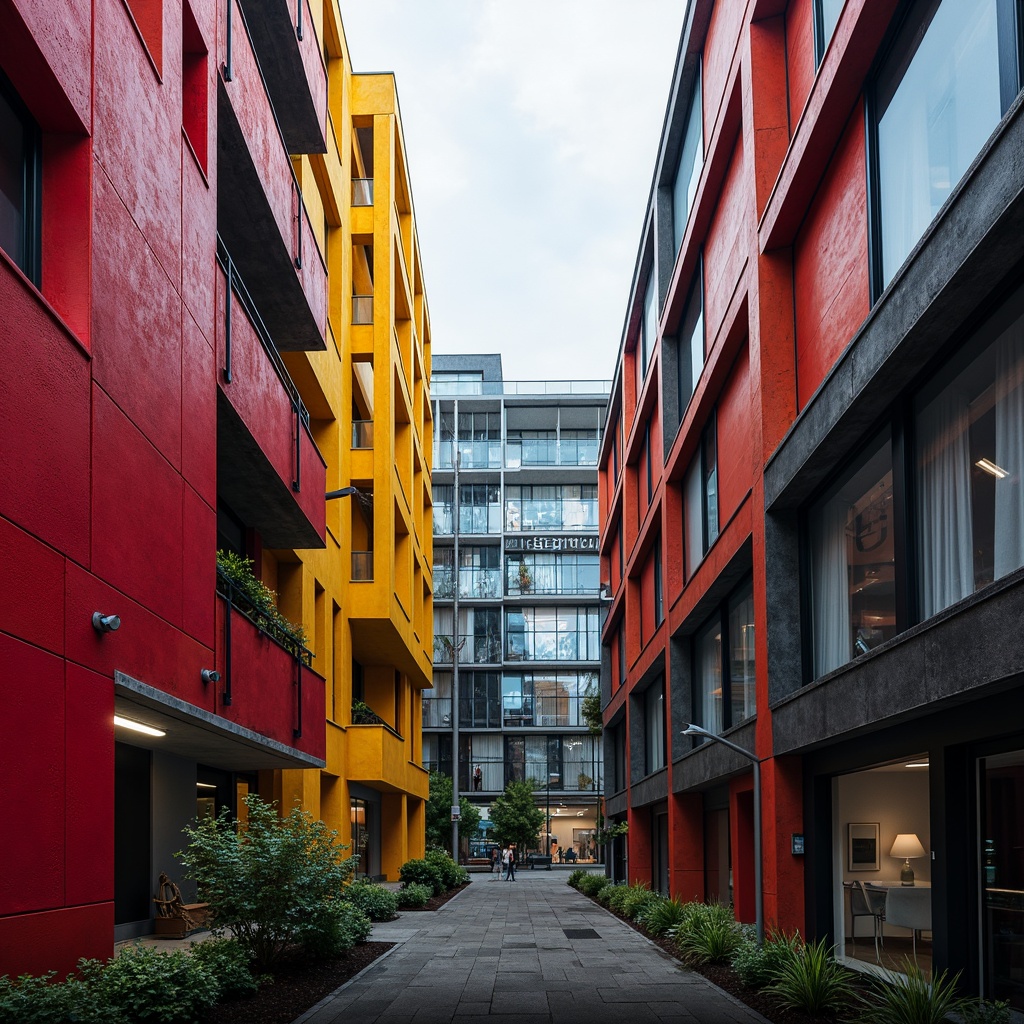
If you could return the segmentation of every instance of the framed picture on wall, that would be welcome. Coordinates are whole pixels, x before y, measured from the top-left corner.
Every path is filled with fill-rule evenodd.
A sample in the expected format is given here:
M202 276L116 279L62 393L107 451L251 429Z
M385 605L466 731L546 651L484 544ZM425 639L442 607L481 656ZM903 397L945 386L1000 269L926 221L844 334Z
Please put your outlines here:
M847 869L853 871L877 871L879 867L879 823L875 821L851 821L847 826L849 837L847 844Z
M848 823L848 870L852 872L878 870L880 865L879 858L879 823Z

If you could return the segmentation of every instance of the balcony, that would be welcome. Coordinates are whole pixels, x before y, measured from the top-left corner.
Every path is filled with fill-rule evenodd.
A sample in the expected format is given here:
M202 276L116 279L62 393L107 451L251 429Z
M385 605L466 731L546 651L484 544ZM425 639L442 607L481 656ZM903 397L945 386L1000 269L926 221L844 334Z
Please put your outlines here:
M218 643L217 665L222 679L209 685L218 687L218 712L224 717L289 748L296 748L313 757L324 759L326 754L325 711L325 680L310 668L311 654L297 638L279 630L273 630L265 617L218 571L216 624Z
M325 544L325 517L326 465L310 433L309 415L226 249L219 247L217 352L219 372L217 455L219 493L241 519L259 531L266 546L277 548L322 548Z
M598 463L598 456L600 441L596 439L522 439L508 441L506 448L506 467L510 469L524 469L534 467L596 467Z
M459 664L501 664L501 638L497 635L461 635L454 641L451 635L435 634L433 652L433 660L435 664L444 665L453 663L455 651L457 647Z
M327 77L318 40L307 0L240 0L273 105L278 117L288 153L326 153ZM306 82L306 88L298 87L301 82Z
M353 724L347 728L348 780L392 792L412 792L423 789L422 797L426 796L425 776L411 770L409 746L401 735L386 724Z
M238 0L227 0L219 57L222 73L218 79L218 229L253 294L259 296L262 317L279 350L325 350L326 298L326 267L318 247L282 133Z

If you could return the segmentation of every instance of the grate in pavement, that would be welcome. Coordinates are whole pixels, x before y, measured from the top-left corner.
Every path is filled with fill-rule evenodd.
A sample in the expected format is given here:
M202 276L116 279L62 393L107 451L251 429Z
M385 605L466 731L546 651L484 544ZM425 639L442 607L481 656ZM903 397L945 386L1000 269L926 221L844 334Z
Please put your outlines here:
M563 931L567 939L600 939L599 935L594 929L588 928L565 928Z
M513 949L520 949L537 948L536 943L535 942L521 941L506 941L503 945L504 948Z

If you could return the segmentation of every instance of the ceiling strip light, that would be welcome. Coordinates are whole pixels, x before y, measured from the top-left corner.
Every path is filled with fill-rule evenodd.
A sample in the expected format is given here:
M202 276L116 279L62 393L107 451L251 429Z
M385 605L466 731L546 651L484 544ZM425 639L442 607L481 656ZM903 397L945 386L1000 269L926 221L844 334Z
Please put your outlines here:
M926 768L930 767L929 762L917 762L909 763L904 766L907 768Z
M1009 475L1008 472L987 458L983 458L976 461L975 465L982 470L999 479L1004 479Z
M114 720L114 725L147 735L157 737L162 737L166 735L165 732L132 720L115 715Z
M202 782L197 782L197 788L211 789L215 789L218 787L214 784Z

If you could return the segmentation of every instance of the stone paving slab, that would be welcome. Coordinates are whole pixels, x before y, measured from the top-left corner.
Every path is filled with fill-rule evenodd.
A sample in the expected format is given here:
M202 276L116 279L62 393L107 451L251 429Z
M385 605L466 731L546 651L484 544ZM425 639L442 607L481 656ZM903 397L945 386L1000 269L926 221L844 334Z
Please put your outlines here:
M567 886L564 873L522 872L512 884L484 874L471 875L471 885L435 913L406 913L398 921L375 925L372 940L398 943L396 948L302 1016L293 1024L608 1024L767 1024L763 1017L677 963L633 929ZM598 937L566 938L565 929L592 929Z

